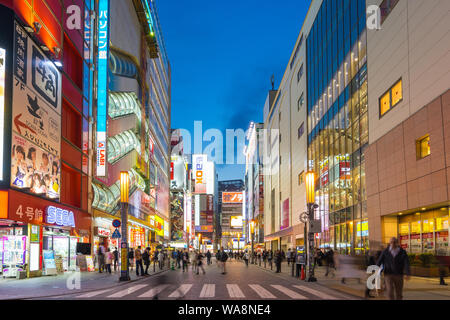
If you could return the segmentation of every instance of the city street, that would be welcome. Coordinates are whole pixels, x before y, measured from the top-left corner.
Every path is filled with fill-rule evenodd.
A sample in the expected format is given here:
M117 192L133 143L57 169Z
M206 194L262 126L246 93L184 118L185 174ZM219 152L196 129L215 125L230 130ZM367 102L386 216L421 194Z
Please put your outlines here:
M222 275L213 258L213 264L205 267L206 274L204 276L201 271L199 275L194 274L190 266L189 271L184 273L180 269L172 270L128 284L84 293L70 294L50 297L46 299L71 300L102 300L106 299L131 300L151 299L172 300L196 300L200 299L213 300L232 300L236 299L249 300L353 300L358 298L329 289L315 283L308 283L279 276L272 272L251 265L247 268L244 263L235 261L227 262L227 273Z

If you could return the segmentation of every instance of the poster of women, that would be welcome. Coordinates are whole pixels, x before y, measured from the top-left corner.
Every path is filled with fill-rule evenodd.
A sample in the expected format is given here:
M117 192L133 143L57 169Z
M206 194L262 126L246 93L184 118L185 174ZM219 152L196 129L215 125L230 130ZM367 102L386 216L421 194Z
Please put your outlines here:
M11 171L11 186L19 188L31 193L43 196L50 199L59 200L60 194L60 159L36 146L27 140L13 133L12 148Z

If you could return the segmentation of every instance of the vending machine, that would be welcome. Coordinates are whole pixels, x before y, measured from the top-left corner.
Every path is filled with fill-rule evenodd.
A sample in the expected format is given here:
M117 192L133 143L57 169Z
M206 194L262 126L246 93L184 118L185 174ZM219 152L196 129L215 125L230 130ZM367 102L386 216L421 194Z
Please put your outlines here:
M26 270L26 250L27 236L19 236L9 235L3 237L1 242L2 248L2 272L3 277L16 277L18 272Z

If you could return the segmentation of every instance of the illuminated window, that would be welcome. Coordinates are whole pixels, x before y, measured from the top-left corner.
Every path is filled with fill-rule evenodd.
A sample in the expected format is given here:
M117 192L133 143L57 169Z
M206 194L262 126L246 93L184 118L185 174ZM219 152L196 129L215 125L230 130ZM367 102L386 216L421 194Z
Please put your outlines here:
M430 145L430 139L429 135L426 135L426 136L416 141L416 148L417 156L417 160L422 159L431 154Z
M403 97L402 88L402 79L401 79L393 85L387 92L383 94L379 100L380 108L380 117L382 116L402 101Z

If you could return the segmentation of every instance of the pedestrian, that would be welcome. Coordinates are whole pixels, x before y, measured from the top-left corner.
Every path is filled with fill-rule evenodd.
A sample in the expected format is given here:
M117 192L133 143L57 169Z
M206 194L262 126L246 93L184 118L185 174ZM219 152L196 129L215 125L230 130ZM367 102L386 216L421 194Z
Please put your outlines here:
M207 260L207 264L210 265L211 263L211 254L209 250L208 250L206 254Z
M290 265L291 259L291 248L289 248L287 253L287 257L288 267Z
M144 264L146 268L145 269L144 275L149 275L148 272L148 271L150 264L150 249L148 246L144 251L142 255L142 259Z
M136 266L136 275L139 276L139 269L140 271L140 275L143 276L144 276L144 271L143 267L142 258L141 246L138 246L134 253Z
M226 252L224 251L223 247L222 247L220 255L221 266L222 270L222 274L226 274L226 262L228 258L228 256Z
M197 262L197 276L199 273L199 269L202 269L204 275L206 273L203 266L203 261L204 257L202 253L200 252L199 251L196 258Z
M159 251L157 250L156 249L154 253L153 251L153 272L156 272L156 264L158 261L158 257Z
M335 275L335 263L334 256L334 252L331 248L326 252L325 256L326 270L325 276L326 278L332 269L333 271L333 278Z
M273 263L272 265L273 259L273 252L271 249L268 253L268 260L271 270L273 270Z
M118 251L116 246L114 252L113 250L114 260L114 269L115 273L117 271L118 261Z
M277 250L275 254L276 273L281 273L282 254L280 251L281 250Z
M247 267L248 267L249 259L249 255L247 251L245 251L244 256L244 260Z
M262 256L261 250L260 252L259 250L257 255L258 255L259 266L261 266Z
M103 273L102 272L104 268L105 259L104 258L103 246L101 245L100 245L97 251L97 257L99 273Z
M376 252L372 250L370 250L366 255L366 269L370 266L375 265L378 260L381 253L380 251ZM368 298L374 298L374 296L371 296L370 293L371 290L367 287L365 291L365 297Z
M159 269L162 270L164 266L164 255L163 251L160 251L158 255Z
M131 272L133 269L134 252L133 248L130 248L128 254L128 259Z
M105 272L109 272L111 275L111 265L114 257L112 253L109 248L106 249L105 258Z
M398 245L398 239L394 237L390 239L390 245L382 252L377 262L378 266L384 265L383 272L384 272L387 294L390 300L403 300L403 294L404 276L406 276L406 280L409 280L410 270L409 258L405 250Z
M177 250L177 268L180 269L181 267L182 256L183 252L182 254L181 250Z
M264 248L264 250L262 255L264 263L264 268L266 268L267 264L267 252Z
M215 256L216 260L216 264L218 268L219 267L220 269L221 265L220 254L220 249L216 252Z

